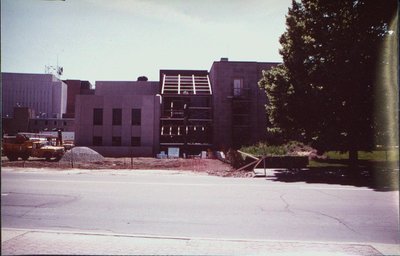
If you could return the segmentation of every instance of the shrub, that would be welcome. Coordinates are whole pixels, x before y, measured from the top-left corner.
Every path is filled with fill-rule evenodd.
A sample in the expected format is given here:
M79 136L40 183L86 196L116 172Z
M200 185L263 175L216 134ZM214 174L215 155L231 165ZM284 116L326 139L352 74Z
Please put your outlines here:
M265 143L259 143L255 145L241 148L241 151L257 156L308 156L311 158L317 157L317 151L311 147L300 142L295 141L291 141L287 143L280 145L268 145Z
M250 146L241 148L241 151L257 156L276 155L286 155L287 153L287 148L283 145L277 145L279 146L272 145L268 145L265 143L259 143L256 145Z
M226 154L226 158L233 168L237 169L238 168L244 165L245 162L242 156L238 151L231 149L230 148Z

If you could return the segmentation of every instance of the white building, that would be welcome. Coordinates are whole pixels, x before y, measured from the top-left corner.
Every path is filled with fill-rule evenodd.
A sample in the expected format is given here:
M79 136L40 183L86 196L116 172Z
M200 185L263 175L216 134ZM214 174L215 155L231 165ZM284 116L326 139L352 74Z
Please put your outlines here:
M41 118L61 118L62 114L66 113L67 99L67 85L53 75L49 74L38 74L16 73L2 73L2 111L3 117L12 117L14 113L13 114L14 107L18 106L23 107L28 107L34 110L36 115Z

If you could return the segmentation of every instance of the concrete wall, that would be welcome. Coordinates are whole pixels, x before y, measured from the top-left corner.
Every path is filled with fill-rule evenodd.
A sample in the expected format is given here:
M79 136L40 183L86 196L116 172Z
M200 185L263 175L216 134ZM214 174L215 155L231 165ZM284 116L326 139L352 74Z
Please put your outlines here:
M75 102L76 96L82 94L89 95L94 94L94 91L89 81L75 80L64 80L63 82L67 84L67 99L66 114L64 114L63 118L74 118L75 116Z
M95 95L104 95L102 96L109 95L154 95L160 92L159 82L149 81L96 81L95 87L96 87L95 91Z
M276 63L242 62L219 61L214 62L210 70L210 78L213 89L213 94L214 134L214 145L218 148L228 148L232 146L232 113L233 85L234 79L242 79L245 87L249 88L249 107L250 121L246 134L242 134L246 137L247 144L252 144L265 139L265 134L267 122L265 109L266 99L265 92L258 87L258 82L262 75L262 70L266 70L278 64Z
M152 147L146 146L138 147L122 146L118 147L106 146L90 146L88 147L94 150L103 156L108 157L151 157L155 156L154 153L154 148Z
M75 107L75 97L80 94L81 82L80 80L65 80L67 81L63 81L67 84L67 106L66 113L68 117L74 117Z
M53 111L51 116L48 117L57 118L62 118L63 113L66 113L67 101L67 85L53 76L52 79L52 91Z
M2 113L4 117L13 117L13 108L17 106L32 108L36 113L38 115L42 114L42 117L50 118L51 117L61 118L62 114L66 112L67 89L66 84L50 74L36 74L14 73L2 73Z
M158 82L96 82L96 90L95 95L78 95L76 99L76 104L75 113L76 123L75 142L77 146L87 146L92 148L104 156L153 156L158 153L159 143L160 98L154 94L153 90L158 90ZM93 125L93 108L99 108L103 109L103 125ZM117 126L112 124L112 109L117 108L122 109L122 124ZM141 109L141 126L131 124L131 113L132 109ZM141 145L132 147L131 144L131 137L141 137ZM102 137L102 146L93 146L93 136L97 136ZM121 137L121 146L112 146L112 136Z

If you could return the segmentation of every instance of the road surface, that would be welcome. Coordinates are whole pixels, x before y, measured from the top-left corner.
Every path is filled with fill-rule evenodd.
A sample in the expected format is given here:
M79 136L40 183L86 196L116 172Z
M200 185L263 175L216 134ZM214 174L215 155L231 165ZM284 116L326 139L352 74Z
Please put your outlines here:
M264 178L225 178L168 171L65 170L31 169L21 169L3 168L1 185L2 228L65 231L82 231L136 235L201 238L214 239L231 239L287 241L337 242L399 244L399 191L378 192L367 188L337 185L275 182Z

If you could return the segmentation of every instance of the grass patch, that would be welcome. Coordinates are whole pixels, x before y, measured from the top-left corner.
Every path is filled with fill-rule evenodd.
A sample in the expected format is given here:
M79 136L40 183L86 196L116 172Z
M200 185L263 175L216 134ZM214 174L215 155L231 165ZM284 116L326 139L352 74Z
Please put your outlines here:
M398 169L399 163L399 151L396 149L386 150L377 150L369 152L365 151L358 151L359 165L362 167L370 167ZM343 167L348 165L349 152L330 151L325 153L326 159L311 160L308 167Z
M377 150L369 152L365 151L359 151L358 154L359 160L382 161L399 161L399 151L395 150L391 150L385 151L381 150ZM341 153L343 152L334 151L330 151L325 153L325 154L328 158L329 159L348 159L349 157L349 153L347 152Z
M339 162L334 162L327 160L323 160L317 159L319 160L310 160L309 163L308 167L310 168L314 168L331 167L346 167L348 166L347 161L343 160Z
M310 159L308 167L313 168L336 167L340 168L349 166L349 152L330 151L326 152L323 157L317 156L317 151L310 147L299 142L292 141L282 145L274 146L276 145L268 145L265 143L260 143L250 146L241 148L241 151L249 153L256 156L278 156L299 155L299 153L309 153ZM387 150L380 149L369 152L367 151L358 151L359 167L364 167L372 169L399 169L399 153L398 148L391 148Z

